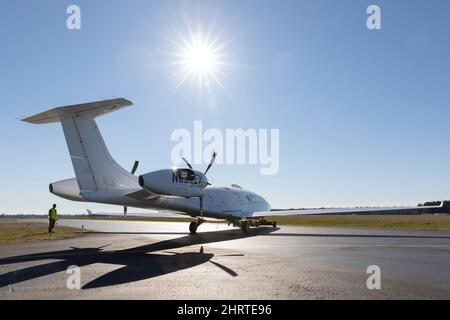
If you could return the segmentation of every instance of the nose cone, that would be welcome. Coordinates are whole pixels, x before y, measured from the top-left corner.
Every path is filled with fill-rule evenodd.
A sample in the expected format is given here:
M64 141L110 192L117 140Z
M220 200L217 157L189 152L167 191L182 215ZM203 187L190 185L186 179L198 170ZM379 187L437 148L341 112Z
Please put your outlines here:
M266 200L263 201L265 201L266 209L267 211L271 211L271 207L270 203Z

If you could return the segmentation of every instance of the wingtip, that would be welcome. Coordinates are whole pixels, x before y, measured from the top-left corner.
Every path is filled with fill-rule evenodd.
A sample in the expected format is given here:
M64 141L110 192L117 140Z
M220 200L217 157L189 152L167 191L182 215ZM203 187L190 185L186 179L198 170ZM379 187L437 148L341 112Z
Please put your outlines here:
M31 124L35 124L31 121L31 117L24 117L26 118L19 119L19 121Z
M130 106L134 105L134 102L128 99L124 98L119 98L122 100L126 103L130 105Z

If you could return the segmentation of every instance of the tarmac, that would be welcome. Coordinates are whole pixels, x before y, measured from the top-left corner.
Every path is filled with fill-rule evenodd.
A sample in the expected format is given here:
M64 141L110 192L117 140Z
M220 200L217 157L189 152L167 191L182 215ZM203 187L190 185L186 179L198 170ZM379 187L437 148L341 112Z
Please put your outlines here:
M188 233L188 223L81 220L63 220L58 224L92 230L90 234L76 239L5 245L0 245L0 299L236 299L450 299L450 232L438 231L415 231L302 227L280 226L276 228L268 227L252 229L250 235L245 235L238 229L222 224L205 223L199 227L197 236ZM380 289L374 288L374 284L379 284ZM72 266L80 269L67 269Z

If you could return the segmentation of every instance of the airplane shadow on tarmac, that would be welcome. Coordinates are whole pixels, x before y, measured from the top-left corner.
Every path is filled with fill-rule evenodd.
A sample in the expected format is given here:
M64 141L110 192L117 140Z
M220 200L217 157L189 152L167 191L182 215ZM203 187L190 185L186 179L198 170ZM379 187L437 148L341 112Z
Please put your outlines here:
M179 253L168 251L190 246L238 239L271 233L279 228L266 228L252 229L250 234L245 235L239 230L230 230L200 233L196 235L191 235L127 249L111 251L102 251L108 245L97 248L72 248L68 250L32 254L0 259L0 265L4 265L54 259L60 261L23 268L0 275L0 287L3 287L64 271L70 266L74 265L80 267L99 263L123 266L101 276L84 285L81 289L91 289L128 283L151 278L194 267L209 262L216 266L233 277L238 276L235 271L215 261L210 261L215 257L213 253L193 252L187 252ZM242 256L243 254L221 256ZM161 251L164 253L153 253Z

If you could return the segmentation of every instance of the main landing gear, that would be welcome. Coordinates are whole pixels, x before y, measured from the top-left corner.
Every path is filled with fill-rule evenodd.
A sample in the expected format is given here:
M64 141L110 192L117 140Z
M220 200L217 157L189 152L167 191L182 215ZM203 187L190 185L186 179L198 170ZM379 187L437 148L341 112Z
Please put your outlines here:
M258 227L262 225L269 226L271 226L275 228L277 227L277 225L276 221L268 221L264 219L256 219L254 220L244 220L239 223L239 225L241 229L244 234L248 234L250 230L250 227ZM234 222L233 225L236 225Z
M201 224L205 222L205 220L199 218L197 221L195 221L191 222L189 226L189 230L191 234L195 234L197 233L197 229Z
M262 225L269 226L275 227L276 229L277 225L276 221L268 221L264 219L253 219L251 220L245 220L239 221L235 220L233 221L229 221L228 225L233 224L234 227L240 227L240 228L244 234L249 234L250 231L250 227L258 227ZM191 234L195 234L197 233L197 229L200 225L204 223L205 221L204 219L198 218L197 221L192 221L189 226L189 230Z

